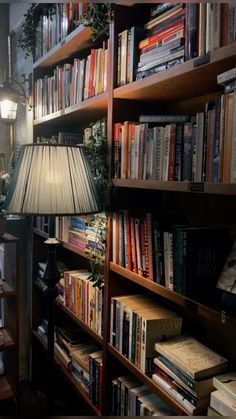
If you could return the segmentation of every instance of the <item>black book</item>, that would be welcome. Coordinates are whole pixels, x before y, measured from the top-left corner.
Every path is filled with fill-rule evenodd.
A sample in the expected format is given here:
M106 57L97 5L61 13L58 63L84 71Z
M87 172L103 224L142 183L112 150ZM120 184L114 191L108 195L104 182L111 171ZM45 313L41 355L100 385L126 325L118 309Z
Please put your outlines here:
M173 257L174 263L174 290L190 298L196 299L201 301L203 299L209 301L216 294L216 284L230 247L230 242L227 230L214 228L202 227L177 226L173 229L174 239L174 253Z

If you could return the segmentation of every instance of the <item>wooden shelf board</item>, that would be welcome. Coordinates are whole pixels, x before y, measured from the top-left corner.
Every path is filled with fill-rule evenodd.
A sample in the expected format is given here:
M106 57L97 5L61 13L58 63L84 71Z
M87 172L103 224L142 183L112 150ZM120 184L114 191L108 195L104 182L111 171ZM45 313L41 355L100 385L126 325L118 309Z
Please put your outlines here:
M165 287L147 279L139 275L111 262L110 263L110 270L135 283L173 302L178 305L187 309L192 310L201 316L209 320L212 320L220 324L224 323L228 321L232 322L236 322L236 320L233 316L223 313L218 307L218 311L216 308L207 306L201 303L195 301L173 291Z
M7 298L9 297L16 296L16 291L9 286L7 282L4 281L0 290L0 298ZM1 290L2 288L2 292Z
M168 181L146 180L122 179L112 179L112 183L114 187L134 188L143 189L147 189L169 191L183 192L202 193L214 194L229 195L236 195L236 184L230 183L221 183L205 182L173 181Z
M134 375L142 382L147 384L151 390L159 395L176 413L181 415L185 414L189 415L189 413L180 405L155 383L151 378L146 375L141 371L125 357L115 348L110 344L108 344L108 349L111 354L117 359Z
M45 239L49 238L48 237L48 233L45 232L40 230L41 229L35 228L33 228L33 233Z
M4 343L2 344L0 344L0 351L4 351L11 348L15 346L15 343L12 338L9 334L7 330L4 328L0 328L0 332L2 332L4 337Z
M102 345L103 343L103 338L99 335L93 330L84 322L76 317L76 315L72 312L64 305L59 301L56 300L56 305L61 309L78 324L95 340Z
M62 61L74 54L83 50L91 46L92 45L91 36L92 33L90 28L85 27L80 25L64 39L59 43L55 46L42 57L35 62L33 66L34 70L50 67L54 65L58 64L58 62Z
M189 188L189 182L169 181L145 180L123 179L112 179L112 182L113 186L117 187L136 188L144 189L165 190L183 192L188 192Z
M101 412L93 405L88 396L88 395L81 385L75 381L73 377L63 364L61 363L59 359L55 356L54 358L55 362L55 366L57 367L59 371L61 371L69 383L69 384L73 386L74 391L77 391L80 395L83 400L84 400L91 412L97 416L101 416ZM32 331L33 335L40 343L44 348L45 350L47 349L47 345L46 343L42 338L36 331Z
M89 260L90 260L89 256L85 252L81 250L77 247L70 243L66 242L62 242L64 241L61 242L63 247L71 251L72 252L77 254Z
M59 121L61 125L72 123L85 124L94 120L101 118L105 116L107 110L108 98L108 91L83 101L79 104L73 105L69 107L34 120L33 124L36 127L50 122L50 124L58 124Z
M4 235L0 236L0 243L18 242L19 240L19 239L12 235L7 233L4 233Z
M207 86L208 92L215 91L216 87L221 91L221 87L217 85L217 75L222 72L227 70L235 65L236 51L236 43L234 43L218 49L214 51L210 54L210 62L195 68L194 63L199 59L197 58L175 66L169 69L155 74L126 85L114 89L114 98L140 100L170 101L181 100L191 97L204 95Z

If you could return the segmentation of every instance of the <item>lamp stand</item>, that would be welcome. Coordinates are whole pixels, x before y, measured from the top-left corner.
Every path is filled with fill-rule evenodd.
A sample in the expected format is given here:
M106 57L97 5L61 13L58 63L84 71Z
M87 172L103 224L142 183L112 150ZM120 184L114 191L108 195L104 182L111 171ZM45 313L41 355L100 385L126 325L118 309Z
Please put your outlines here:
M54 337L55 315L55 299L58 294L58 290L56 285L60 278L60 274L57 267L56 260L56 249L59 242L52 236L55 236L55 217L50 215L49 220L49 238L44 242L47 246L48 250L48 257L46 266L43 278L47 286L44 292L45 300L46 298L47 314L48 325L47 342L47 371L48 375L47 380L47 411L48 415L53 415L53 405L54 397L53 393L54 385L53 381L54 369Z

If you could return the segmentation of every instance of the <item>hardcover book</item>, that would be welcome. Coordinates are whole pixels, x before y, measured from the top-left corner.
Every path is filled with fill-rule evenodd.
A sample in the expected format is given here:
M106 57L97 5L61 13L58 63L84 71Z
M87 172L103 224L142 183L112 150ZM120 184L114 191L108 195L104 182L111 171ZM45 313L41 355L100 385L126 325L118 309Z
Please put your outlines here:
M231 372L223 374L213 377L213 386L217 389L224 392L228 397L232 399L232 401L236 402L236 372Z
M155 344L155 350L175 364L179 368L181 369L193 379L200 379L212 376L216 374L227 370L227 360L198 341L194 338L188 335L181 335Z

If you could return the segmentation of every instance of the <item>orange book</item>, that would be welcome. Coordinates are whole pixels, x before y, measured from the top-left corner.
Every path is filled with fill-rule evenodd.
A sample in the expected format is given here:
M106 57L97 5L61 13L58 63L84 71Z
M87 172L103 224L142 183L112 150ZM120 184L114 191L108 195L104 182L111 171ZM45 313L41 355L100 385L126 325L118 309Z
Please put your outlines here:
M96 67L96 49L92 48L91 51L91 55L89 72L88 89L88 96L89 98L94 96L95 93L94 88L95 71Z

